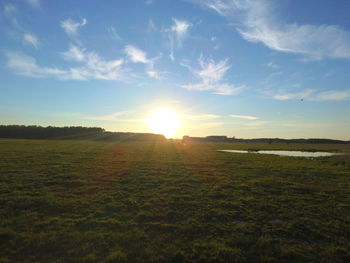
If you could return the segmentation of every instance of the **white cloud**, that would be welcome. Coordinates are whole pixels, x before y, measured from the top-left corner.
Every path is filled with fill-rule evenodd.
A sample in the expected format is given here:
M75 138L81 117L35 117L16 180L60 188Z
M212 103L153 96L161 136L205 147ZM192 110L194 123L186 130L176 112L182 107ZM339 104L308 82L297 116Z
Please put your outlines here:
M251 42L261 43L270 48L278 51L302 54L307 56L306 61L327 58L341 58L350 59L350 31L344 30L338 26L334 25L322 25L296 24L298 23L288 24L284 23L278 18L272 1L262 0L258 1L252 0L189 0L192 2L198 3L214 10L234 23L237 31L247 40Z
M145 4L149 5L153 4L154 0L145 0Z
M125 48L125 53L128 55L132 62L137 63L142 63L147 64L152 63L152 61L148 59L146 53L143 51L139 49L134 46L130 45L127 45Z
M231 116L229 117L242 119L249 120L257 120L258 118L254 116L242 115L238 115L232 114L228 116Z
M179 46L181 46L183 41L187 34L189 29L192 25L192 24L184 20L175 19L174 17L173 22L173 24L170 30L175 33L178 43Z
M36 48L38 48L40 46L40 42L36 36L32 34L26 33L23 35L23 39L25 43L30 45Z
M167 31L169 42L170 48L170 52L169 56L171 60L175 60L174 51L175 47L179 47L178 48L182 47L184 41L188 33L189 29L192 25L192 24L184 20L173 18L173 23L172 25Z
M61 26L69 36L75 36L78 32L79 28L87 24L87 21L84 17L80 22L72 20L73 19L68 19L61 21Z
M223 78L225 74L230 68L228 64L228 59L222 60L217 63L213 60L205 60L201 55L198 61L200 68L199 70L193 69L189 66L185 66L201 81L199 83L182 85L182 87L189 90L206 91L210 91L215 94L224 95L233 95L238 93L244 88L243 86L237 87L231 84L226 83L222 83Z
M111 114L99 116L93 116L85 117L85 119L99 121L104 121L121 122L140 122L144 120L136 119L127 119L124 117L128 115L133 112L132 111L126 110L127 111L122 111L113 113Z

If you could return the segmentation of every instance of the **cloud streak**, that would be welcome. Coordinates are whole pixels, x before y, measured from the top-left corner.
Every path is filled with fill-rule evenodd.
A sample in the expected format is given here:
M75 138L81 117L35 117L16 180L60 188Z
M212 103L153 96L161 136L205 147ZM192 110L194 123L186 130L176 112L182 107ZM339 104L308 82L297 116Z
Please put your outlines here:
M191 114L183 114L179 116L184 119L195 120L211 120L216 119L224 117L223 116L215 114L199 114L195 115Z
M273 98L279 100L289 100L296 99L310 101L339 101L346 100L350 99L350 89L346 90L334 90L318 91L314 89L306 89L308 90L304 90L297 92L283 93L279 93L272 95Z
M343 29L335 25L320 25L300 24L294 23L288 24L281 22L277 15L272 1L262 0L258 1L252 0L189 0L213 10L235 24L235 28L241 35L245 39L250 42L261 43L271 49L283 52L302 54L306 56L308 60L319 60L325 58L342 59L350 59L350 32Z
M121 122L142 122L145 120L141 119L130 119L122 118L133 112L131 111L119 111L121 112L116 112L108 115L98 116L93 116L85 117L85 119L89 120L102 121Z
M249 120L257 120L258 118L254 116L244 115L238 115L232 114L228 116L231 116L229 117L242 119Z

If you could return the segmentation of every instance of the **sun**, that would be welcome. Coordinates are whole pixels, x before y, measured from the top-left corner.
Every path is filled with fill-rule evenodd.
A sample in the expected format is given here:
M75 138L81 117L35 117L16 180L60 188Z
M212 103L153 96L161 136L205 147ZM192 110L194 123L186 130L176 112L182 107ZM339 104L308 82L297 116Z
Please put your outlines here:
M148 126L152 133L161 134L162 134L168 138L172 138L175 136L176 132L180 125L178 114L168 109L159 109L155 111L154 111L152 115L147 119Z

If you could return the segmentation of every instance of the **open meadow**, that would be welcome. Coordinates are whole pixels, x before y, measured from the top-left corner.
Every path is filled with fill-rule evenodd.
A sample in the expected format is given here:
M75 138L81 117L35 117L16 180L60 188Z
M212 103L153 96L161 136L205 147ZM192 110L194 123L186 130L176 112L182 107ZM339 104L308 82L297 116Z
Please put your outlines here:
M76 140L30 140L0 139L0 262L46 262L58 263L81 262L276 262L350 262L350 160L349 155L312 159L266 155L217 152L218 149L276 149L350 152L350 145L341 145L198 143L183 145L181 141L153 142L104 142Z

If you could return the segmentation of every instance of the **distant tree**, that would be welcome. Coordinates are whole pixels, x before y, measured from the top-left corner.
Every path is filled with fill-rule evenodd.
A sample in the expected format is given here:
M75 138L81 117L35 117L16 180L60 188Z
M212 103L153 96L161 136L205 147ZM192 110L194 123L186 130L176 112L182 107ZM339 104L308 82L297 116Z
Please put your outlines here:
M166 140L163 135L146 133L129 133L111 132L107 132L103 129L98 127L83 127L79 126L65 127L56 127L52 126L44 127L33 125L26 126L22 125L0 125L0 138L34 139L80 139L103 140L130 140L145 141L162 140Z

